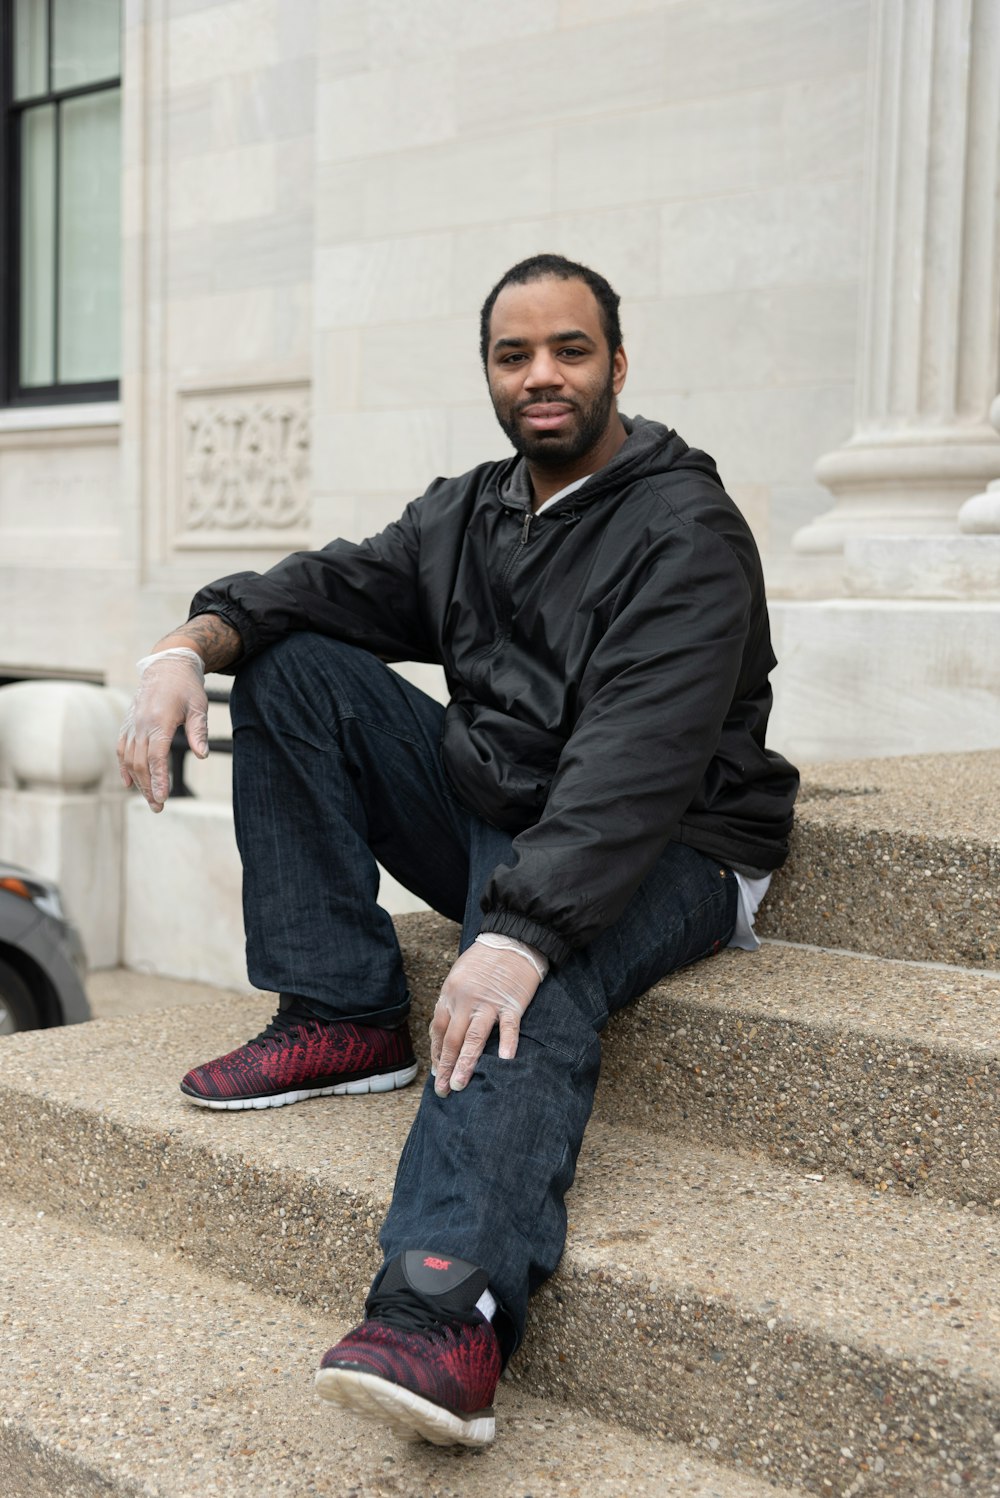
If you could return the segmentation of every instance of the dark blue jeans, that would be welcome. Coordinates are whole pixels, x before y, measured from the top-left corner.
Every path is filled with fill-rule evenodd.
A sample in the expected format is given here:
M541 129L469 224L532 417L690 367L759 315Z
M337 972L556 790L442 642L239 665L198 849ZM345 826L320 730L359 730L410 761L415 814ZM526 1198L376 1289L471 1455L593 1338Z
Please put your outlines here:
M447 784L439 757L443 708L364 651L317 635L297 633L247 663L237 673L231 704L234 739L234 809L243 869L249 979L256 987L300 994L318 1014L390 1025L405 1018L410 1002L392 921L377 903L377 861L433 908L462 924L462 950L474 940L480 925L479 893L498 862L513 862L511 839L462 807ZM609 1017L669 972L717 951L732 936L738 903L733 873L694 849L671 842L613 927L548 975L523 1018L517 1056L501 1062L495 1031L466 1090L439 1099L429 1079L403 1153L381 1242L386 1261L412 1247L465 1258L486 1269L501 1309L496 1325L507 1357L523 1335L528 1296L556 1269L565 1239L565 1205L600 1071L600 1033Z

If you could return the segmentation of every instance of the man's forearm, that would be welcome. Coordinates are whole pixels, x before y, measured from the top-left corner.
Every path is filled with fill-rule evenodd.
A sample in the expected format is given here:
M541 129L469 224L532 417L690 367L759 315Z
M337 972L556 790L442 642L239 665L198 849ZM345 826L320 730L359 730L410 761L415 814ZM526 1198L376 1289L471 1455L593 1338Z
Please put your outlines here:
M243 649L241 637L237 630L218 615L208 613L195 616L160 640L154 648L155 652L178 647L185 647L195 650L203 659L206 671L215 671L224 669L240 658Z

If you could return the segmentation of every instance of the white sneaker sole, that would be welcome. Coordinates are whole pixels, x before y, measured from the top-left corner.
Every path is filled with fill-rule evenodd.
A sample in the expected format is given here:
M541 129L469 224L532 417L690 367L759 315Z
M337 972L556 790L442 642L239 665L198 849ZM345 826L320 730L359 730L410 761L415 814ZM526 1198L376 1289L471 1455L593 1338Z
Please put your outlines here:
M279 1107L318 1097L337 1095L363 1095L375 1093L386 1093L403 1087L414 1081L419 1066L415 1063L405 1069L338 1084L318 1088L304 1089L255 1098L211 1099L198 1096L181 1089L185 1099L195 1105L212 1109L228 1111Z
M490 1409L465 1420L428 1400L398 1385L374 1375L347 1368L318 1370L315 1381L319 1395L330 1402L386 1424L404 1437L418 1436L436 1445L460 1444L469 1447L481 1447L493 1442L495 1435L495 1416Z

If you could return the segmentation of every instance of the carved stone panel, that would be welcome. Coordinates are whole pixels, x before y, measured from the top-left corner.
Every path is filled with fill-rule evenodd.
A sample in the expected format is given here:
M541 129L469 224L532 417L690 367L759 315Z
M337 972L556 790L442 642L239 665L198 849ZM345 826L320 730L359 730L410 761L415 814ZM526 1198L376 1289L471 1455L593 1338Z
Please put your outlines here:
M182 548L257 547L287 546L306 539L309 528L310 424L309 386L304 384L180 393L179 404L179 512L175 545Z

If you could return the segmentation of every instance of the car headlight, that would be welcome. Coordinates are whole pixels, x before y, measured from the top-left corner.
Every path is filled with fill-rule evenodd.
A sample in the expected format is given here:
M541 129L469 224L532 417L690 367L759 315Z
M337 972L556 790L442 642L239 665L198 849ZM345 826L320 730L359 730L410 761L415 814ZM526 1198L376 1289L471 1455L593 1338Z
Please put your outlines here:
M11 875L0 877L0 888L29 901L39 910L61 922L65 922L65 915L58 890L53 886L43 885L34 880Z

